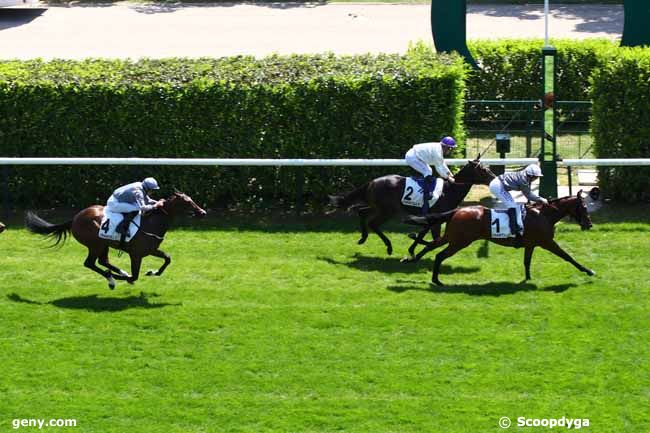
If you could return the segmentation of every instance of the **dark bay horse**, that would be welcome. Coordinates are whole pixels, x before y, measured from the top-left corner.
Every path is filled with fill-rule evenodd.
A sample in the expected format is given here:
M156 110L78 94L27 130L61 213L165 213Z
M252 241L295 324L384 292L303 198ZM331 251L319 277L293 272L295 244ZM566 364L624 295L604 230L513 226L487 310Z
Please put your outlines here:
M406 214L417 215L421 214L421 208L402 205L401 201L406 182L406 177L398 175L387 175L373 180L348 194L329 197L331 205L337 208L357 210L360 220L361 236L357 244L364 244L368 236L368 228L375 232L383 241L387 249L388 255L392 254L392 243L380 229L381 225L396 216ZM481 184L488 185L495 176L488 168L483 166L478 159L469 162L455 175L456 182L452 183L445 181L442 194L429 212L442 212L454 209L460 205L474 184ZM420 232L417 238L409 248L410 257L412 257L416 246L427 233L428 229ZM439 238L440 226L432 225L430 229L434 239Z
M57 225L48 223L32 212L28 212L26 216L26 225L29 231L56 239L55 245L65 241L70 232L79 243L88 248L88 255L83 265L106 278L110 289L116 287L115 279L124 280L131 284L139 278L141 263L143 257L150 255L163 259L165 263L156 271L149 271L146 275L160 276L171 262L171 257L159 248L174 217L184 213L191 213L198 218L206 215L206 211L197 206L190 197L180 192L175 192L171 197L165 200L163 206L142 216L140 229L130 242L124 244L121 249L129 254L131 265L131 275L108 262L109 247L119 249L120 242L100 238L98 235L103 215L104 206L96 205L86 208L75 215L72 220ZM97 260L107 270L102 269L96 265Z
M432 214L425 217L408 217L407 222L423 225L447 223L445 233L442 237L426 246L418 255L418 259L428 252L442 245L448 244L447 248L436 255L432 276L432 282L438 285L442 285L439 279L440 266L442 262L479 239L485 239L504 246L516 247L523 246L525 250L524 257L525 279L530 281L530 266L534 248L538 246L547 250L572 264L578 269L588 275L593 276L595 272L579 264L554 241L555 224L566 216L570 216L581 225L582 230L588 230L593 226L580 190L576 196L571 196L550 200L548 205L540 204L533 205L528 208L524 223L523 245L516 245L514 238L498 239L491 238L491 225L489 208L481 206L464 207L458 210L436 215Z

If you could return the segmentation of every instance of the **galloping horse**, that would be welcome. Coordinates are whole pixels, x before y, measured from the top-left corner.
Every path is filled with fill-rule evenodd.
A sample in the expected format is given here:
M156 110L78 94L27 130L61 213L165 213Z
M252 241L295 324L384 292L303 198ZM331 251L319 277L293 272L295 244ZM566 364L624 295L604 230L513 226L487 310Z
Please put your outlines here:
M360 220L361 236L357 244L364 244L368 236L368 228L372 229L382 240L387 248L387 253L392 255L392 244L379 227L388 220L400 214L421 214L421 208L402 205L401 200L406 182L406 177L398 175L387 175L373 180L359 188L345 195L329 196L330 203L337 208L352 208L357 210ZM469 162L455 175L456 183L445 182L441 196L429 212L443 212L457 207L464 200L472 185L477 184L487 185L495 176L489 169L481 165L478 159ZM428 231L423 229L409 248L409 255L413 256L415 247ZM439 226L432 225L431 230L434 239L438 238L440 231Z
M75 215L72 220L56 225L48 223L32 212L28 212L26 216L26 226L31 232L56 239L55 245L65 241L70 231L77 241L88 248L88 255L83 265L106 278L110 289L114 289L116 284L115 280L125 280L131 284L138 279L142 260L144 256L152 255L163 259L165 263L156 271L149 271L146 275L160 276L171 262L171 257L159 248L172 221L173 217L185 212L190 212L197 217L206 216L206 211L197 206L190 197L180 192L175 192L171 197L165 200L163 206L150 212L142 217L140 229L134 237L120 248L120 242L100 238L98 234L103 216L103 206L97 205L86 208ZM108 257L110 248L121 249L129 254L131 263L131 275L110 263ZM107 269L103 270L96 265L96 260Z
M442 237L428 244L418 255L418 259L428 252L442 245L449 244L445 249L436 255L432 276L432 282L438 285L442 285L439 279L439 274L441 263L478 239L485 239L504 246L516 247L521 246L525 248L524 260L525 272L525 279L530 281L530 266L533 252L535 247L539 246L564 259L589 276L594 276L595 272L579 264L554 241L554 225L565 216L569 215L580 224L582 230L588 230L593 226L580 190L576 196L571 196L550 200L548 205L536 204L529 207L525 218L524 225L523 245L516 245L515 238L497 239L491 238L491 221L489 209L482 206L465 207L458 210L436 215L432 214L425 217L408 217L407 222L421 225L440 224L447 221L445 233Z

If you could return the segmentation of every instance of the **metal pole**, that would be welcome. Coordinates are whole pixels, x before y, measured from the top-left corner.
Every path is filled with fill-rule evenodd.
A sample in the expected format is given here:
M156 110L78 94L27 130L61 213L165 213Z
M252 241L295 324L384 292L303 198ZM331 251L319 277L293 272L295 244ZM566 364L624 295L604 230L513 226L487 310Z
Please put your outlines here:
M545 47L549 47L549 0L545 0L544 8L545 20Z
M571 166L568 166L567 169L568 177L569 195L573 196L572 189L572 170Z

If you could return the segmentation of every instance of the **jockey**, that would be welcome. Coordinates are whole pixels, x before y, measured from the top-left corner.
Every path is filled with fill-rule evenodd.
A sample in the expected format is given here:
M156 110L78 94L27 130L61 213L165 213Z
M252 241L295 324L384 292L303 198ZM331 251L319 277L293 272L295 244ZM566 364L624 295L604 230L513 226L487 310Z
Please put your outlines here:
M157 201L150 198L147 194L151 191L160 189L157 182L153 177L149 177L140 182L135 182L121 187L115 190L107 201L106 210L109 212L122 213L125 217L116 228L116 232L122 234L122 242L128 233L128 229L131 222L139 212L144 213L162 207L164 200Z
M446 136L439 142L420 143L413 146L405 155L405 160L408 165L424 176L423 191L423 214L428 213L429 203L429 199L433 198L435 203L443 192L444 179L454 183L454 178L451 172L445 163L444 157L449 155L456 146L455 140L451 136ZM435 167L438 176L433 187L433 172L430 164ZM429 196L433 193L432 197Z
M521 171L505 173L497 177L490 182L489 187L490 192L504 204L508 210L511 231L517 238L521 238L523 229L524 228L519 226L517 219L517 205L509 191L521 191L529 201L538 202L549 204L546 199L535 194L531 189L531 183L538 178L543 176L539 164L530 164Z

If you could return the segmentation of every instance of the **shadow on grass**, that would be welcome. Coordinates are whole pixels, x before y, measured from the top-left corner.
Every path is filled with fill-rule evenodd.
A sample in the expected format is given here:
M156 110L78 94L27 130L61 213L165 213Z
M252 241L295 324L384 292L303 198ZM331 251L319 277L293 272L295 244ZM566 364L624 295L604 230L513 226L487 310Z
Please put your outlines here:
M161 308L169 306L178 306L182 304L178 303L174 304L168 303L151 303L148 298L160 296L156 294L149 294L141 292L139 296L117 297L98 297L98 295L76 296L62 298L47 302L40 302L27 299L15 293L7 295L8 299L13 302L25 303L35 305L52 305L61 308L83 310L95 312L118 312L134 308L153 309Z
M356 252L350 261L339 261L326 257L318 257L318 259L334 265L341 265L367 272L402 273L411 273L422 272L422 269L431 269L433 265L433 259L422 259L417 264L411 263L402 263L398 257L379 257L365 256ZM456 267L443 264L441 267L442 272L447 274L464 273L474 273L479 271L480 267L466 267L458 266Z
M418 284L411 281L403 281L409 285L405 285L390 286L386 289L396 293L402 293L413 290L434 293L462 293L474 296L497 296L516 294L514 293L529 291L538 291L562 293L570 288L577 286L571 283L538 288L535 284L528 282L512 283L514 282L494 282L479 284L470 284L448 285L441 287L428 283L422 283Z

